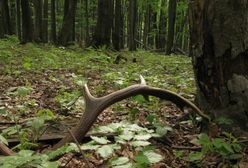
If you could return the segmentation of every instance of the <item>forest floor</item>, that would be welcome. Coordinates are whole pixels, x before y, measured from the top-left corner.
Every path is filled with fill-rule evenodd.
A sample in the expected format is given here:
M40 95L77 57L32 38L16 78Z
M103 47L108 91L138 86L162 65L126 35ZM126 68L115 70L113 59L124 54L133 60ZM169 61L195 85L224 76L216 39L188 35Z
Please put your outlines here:
M49 45L38 45L29 43L24 45L20 45L14 36L0 41L0 124L1 136L7 138L10 144L14 145L18 144L16 151L31 149L38 151L47 148L69 132L64 127L71 128L76 125L84 110L84 98L79 96L86 82L91 92L95 97L103 96L131 85L139 83L139 74L144 77L148 85L170 90L192 101L194 100L195 91L194 78L190 58L186 56L174 55L169 56L145 51L129 52L112 52L104 48L97 50L91 48L81 49L75 46L66 48ZM105 110L98 118L90 134L101 133L106 136L90 136L81 144L86 160L94 167L151 167L155 168L162 167L237 167L244 168L248 166L247 147L247 141L241 137L234 137L231 133L219 132L219 136L211 139L205 134L200 134L199 116L194 121L194 115L184 117L188 110L182 111L169 102L152 97L148 102L140 95L135 97L119 102ZM86 167L85 160L77 150L69 150L69 146L52 160L57 160L61 167ZM223 124L230 124L229 120L220 118L219 122ZM4 157L0 157L0 168L3 163ZM36 159L24 164L31 164ZM47 119L42 118L45 114Z

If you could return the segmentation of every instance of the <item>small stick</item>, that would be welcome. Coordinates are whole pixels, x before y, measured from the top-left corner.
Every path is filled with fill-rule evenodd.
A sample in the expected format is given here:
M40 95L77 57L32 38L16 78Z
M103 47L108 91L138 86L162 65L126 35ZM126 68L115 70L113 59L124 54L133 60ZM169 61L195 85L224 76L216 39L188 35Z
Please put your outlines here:
M87 168L91 168L89 161L88 161L83 152L80 146L78 141L75 137L72 132L68 127L67 129L68 131L74 140L83 158L83 159L85 162L87 166Z

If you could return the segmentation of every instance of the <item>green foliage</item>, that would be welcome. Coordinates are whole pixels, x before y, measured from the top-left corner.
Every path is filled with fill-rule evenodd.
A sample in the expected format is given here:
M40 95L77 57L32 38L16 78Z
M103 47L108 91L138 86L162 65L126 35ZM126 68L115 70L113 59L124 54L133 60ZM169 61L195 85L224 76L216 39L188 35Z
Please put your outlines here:
M157 136L162 137L166 135L168 131L172 131L172 128L168 126L161 123L155 115L148 115L146 119L148 119L146 120L150 122L150 124L151 124L156 128L156 132Z
M151 143L148 141L155 135L153 130L150 130L146 128L141 127L136 124L132 124L123 122L121 123L113 123L106 126L102 126L95 128L94 133L118 133L115 137L115 143L111 143L106 137L99 137L91 136L92 140L88 143L81 146L81 150L95 150L102 158L107 159L111 157L113 158L108 163L114 167L130 167L134 165L144 165L139 158L142 157L149 157L147 162L147 166L154 163L158 162L162 160L162 156L154 152L154 148L147 148ZM121 149L122 144L128 145L135 149L135 150L139 151L137 155L134 163L128 162L130 159L126 157L122 156L116 156L115 151Z
M53 162L49 161L49 157L47 155L43 154L36 154L32 151L28 150L21 150L20 152L14 155L5 157L0 157L0 167L7 168L11 168L28 167L47 168L56 168L59 166L58 162Z
M241 149L241 146L237 143L237 139L230 134L228 134L226 133L227 136L222 138L214 138L210 140L208 136L205 134L200 134L198 138L198 143L203 146L200 152L193 152L187 159L190 161L201 161L204 157L210 153L215 153L227 159L232 157L235 154L239 153Z

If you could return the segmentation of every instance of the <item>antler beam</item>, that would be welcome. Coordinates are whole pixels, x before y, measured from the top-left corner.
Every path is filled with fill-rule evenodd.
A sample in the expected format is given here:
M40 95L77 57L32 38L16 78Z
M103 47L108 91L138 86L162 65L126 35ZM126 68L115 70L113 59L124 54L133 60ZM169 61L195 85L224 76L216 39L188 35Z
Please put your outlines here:
M91 95L87 86L86 84L84 87L84 96L86 105L84 114L83 115L79 122L79 123L72 131L73 134L78 141L82 141L82 140L93 124L97 118L100 113L105 109L111 105L126 98L141 94L142 95L150 95L164 99L168 100L174 103L180 108L182 108L186 106L191 108L199 115L205 119L209 121L211 120L209 116L205 114L196 106L188 100L177 94L168 90L147 86L145 81L143 77L141 75L140 77L141 82L140 84L136 84L120 90L100 98L96 98ZM70 134L69 134L53 147L56 149L68 143L73 141L73 139Z

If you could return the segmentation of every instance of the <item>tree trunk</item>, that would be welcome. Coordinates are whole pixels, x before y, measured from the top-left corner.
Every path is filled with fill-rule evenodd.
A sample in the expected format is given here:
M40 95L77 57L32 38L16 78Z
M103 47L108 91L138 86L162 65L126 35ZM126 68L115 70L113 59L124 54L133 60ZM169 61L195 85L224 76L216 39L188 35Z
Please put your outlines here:
M12 30L11 25L10 16L9 9L8 0L1 0L0 3L2 19L2 23L4 24L0 25L1 26L2 26L3 35L4 34L12 35L10 34L12 34Z
M129 0L129 16L128 21L129 19L128 28L129 28L128 31L128 46L130 51L135 51L137 47L136 45L137 45L136 41L137 31L137 0Z
M122 10L121 12L122 7L121 9L122 3L121 5L121 0L115 0L115 10L114 23L113 38L112 36L113 45L114 49L118 51L120 50L120 46L121 30L121 14Z
M16 0L16 29L18 37L18 38L21 42L21 37L22 39L21 34L21 9L20 0Z
M169 0L168 13L168 26L167 43L167 48L166 52L167 54L171 54L173 46L174 40L174 34L175 24L176 14L177 0Z
M88 46L90 42L89 27L89 17L88 4L88 0L85 0L85 45Z
M68 43L70 40L73 30L73 26L75 19L76 10L77 0L73 0L69 1L69 5L67 4L67 0L65 0L65 5L64 16L61 30L59 34L58 41L58 43L64 46L68 45Z
M42 38L44 43L47 43L48 41L48 0L44 0L43 9L43 36Z
M95 33L93 41L95 46L98 47L103 45L110 46L111 33L112 21L112 12L111 14L112 8L112 0L98 0L98 13L97 24Z
M166 33L167 21L165 13L166 1L167 0L161 0L161 4L160 15L158 32L156 46L157 49L164 49L166 44Z
M51 0L51 39L52 43L56 44L57 43L57 39L56 26L56 0Z
M42 32L43 34L42 29L42 8L43 4L42 0L34 0L34 7L35 17L34 24L35 22L34 27L34 41L37 42L41 42L42 40Z
M190 25L190 33L191 37L190 46L190 52L193 58L193 64L198 90L198 101L201 107L208 111L216 117L223 116L231 119L244 130L248 131L248 50L248 1L236 1L222 0L216 1L200 0L190 1L189 11Z
M21 43L24 43L29 42L33 40L33 27L31 15L31 10L29 4L29 0L21 0L22 19L22 39Z

